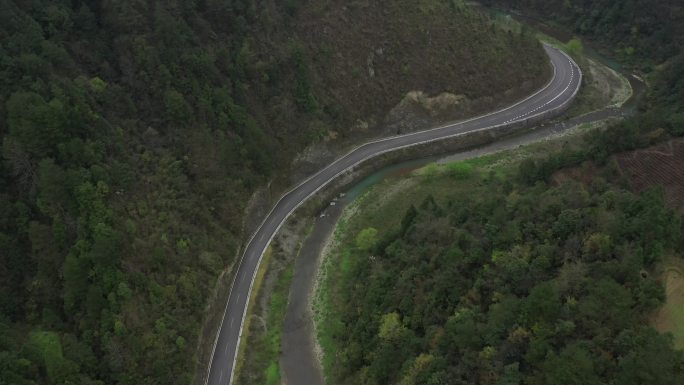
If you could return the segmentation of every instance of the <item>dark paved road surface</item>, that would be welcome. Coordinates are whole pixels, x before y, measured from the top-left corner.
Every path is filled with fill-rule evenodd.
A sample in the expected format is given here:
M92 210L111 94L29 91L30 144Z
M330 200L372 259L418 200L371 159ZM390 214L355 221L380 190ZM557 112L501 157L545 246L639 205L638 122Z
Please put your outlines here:
M424 131L382 139L364 144L332 163L297 186L281 198L249 241L237 270L214 345L205 385L225 385L232 384L234 367L248 301L255 275L264 251L284 221L296 208L340 174L360 163L375 156L398 149L451 137L470 132L489 129L495 126L506 125L526 120L538 115L549 115L567 105L574 97L581 84L581 73L577 65L567 56L558 50L547 46L546 51L554 68L554 75L551 81L541 90L517 104L493 113L472 119Z

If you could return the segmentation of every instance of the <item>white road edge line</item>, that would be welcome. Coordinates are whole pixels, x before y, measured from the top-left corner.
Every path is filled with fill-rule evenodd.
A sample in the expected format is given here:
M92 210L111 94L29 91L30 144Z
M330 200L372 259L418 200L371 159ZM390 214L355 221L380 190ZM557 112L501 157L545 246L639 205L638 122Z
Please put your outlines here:
M237 275L244 259L245 252L253 239L263 226L282 199L315 177L319 175L325 170L364 146L375 143L399 137L408 137L419 133L423 133L457 125L494 115L513 108L536 96L548 88L556 78L556 68L552 61L553 75L546 85L533 94L514 104L493 112L462 121L445 125L431 129L403 135L397 135L372 141L359 145L324 168L313 174L285 193L280 198L272 207L259 226L253 233L249 240L245 245L245 249L241 256L233 281L231 285L221 321L217 330L206 375L205 385L207 385L213 364L214 355L230 299ZM388 152L399 150L405 148L465 135L509 125L510 123L501 124L467 132L455 134L402 146L379 152L357 162L328 179L291 209L269 238L268 245L285 221L295 210L329 183L343 173L363 162ZM568 58L572 70L577 66L579 77L578 85L573 94L569 99L553 110L560 110L573 100L580 88L582 79L582 72L574 61L563 51L550 45L543 43L545 47L556 50ZM247 304L251 295L255 277L263 257L265 247L261 252L255 268L247 295ZM236 347L239 347L246 314L248 306L244 306ZM237 356L237 351L234 356L228 385L232 384ZM531 119L541 114L536 114L529 117Z
M309 198L314 195L329 183L343 173L372 158L390 152L405 148L465 135L473 133L492 129L508 125L509 124L499 124L463 133L459 133L397 147L376 153L369 157L359 161L339 172L327 180L303 199L293 208L288 213L269 238L267 245L268 245L290 215ZM478 119L496 114L512 108L533 97L543 91L547 87L520 102L508 107L492 113L460 122L447 125L440 127L404 135L397 135L379 140L368 142L356 148L313 175L283 195L264 219L253 235L252 238L256 235L273 211L283 198L320 173L362 146L391 139L398 137L406 137L418 134L469 122ZM247 302L251 294L255 278L258 271L265 249L261 251L250 285L247 295ZM243 312L236 347L239 349L240 342L243 330L244 322L248 306L245 306ZM232 385L234 373L235 364L237 360L237 350L234 356L228 385ZM572 101L582 83L580 82L572 97L555 109L556 110L560 109L566 105L568 101ZM554 66L554 75L548 84L550 84L555 78L556 71ZM559 50L563 55L568 56L565 52ZM541 114L529 116L530 119ZM564 92L569 86L565 90L558 95L554 100ZM250 245L251 241L245 245Z

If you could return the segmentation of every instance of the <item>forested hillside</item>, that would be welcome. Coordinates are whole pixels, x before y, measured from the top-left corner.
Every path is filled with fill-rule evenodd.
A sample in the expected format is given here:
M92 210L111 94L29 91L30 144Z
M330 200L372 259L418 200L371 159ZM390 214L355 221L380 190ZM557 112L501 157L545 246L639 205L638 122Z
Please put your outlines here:
M486 159L426 169L420 182L403 181L370 193L347 222L341 222L319 294L319 340L325 352L324 366L333 384L427 384L568 385L603 384L638 385L684 383L684 351L675 349L672 336L661 334L649 326L667 297L658 272L665 260L680 265L684 256L684 223L676 195L684 186L684 181L666 171L680 168L679 136L684 135L684 11L679 1L529 1L486 1L567 26L648 77L650 87L635 116L590 132L579 146L566 145L561 150L511 163L511 158L488 168ZM665 330L679 332L683 324L670 323ZM641 153L628 151L660 143ZM680 302L669 306L680 312Z
M516 9L525 13L540 16L547 21L556 21L571 28L577 34L602 42L608 46L612 54L624 61L637 66L646 71L652 71L656 65L680 53L684 38L684 5L678 0L661 1L647 0L606 0L602 1L582 0L514 0L510 1L484 0L484 4Z
M3 141L0 168L0 384L188 384L195 368L198 336L210 292L220 272L234 263L243 234L242 223L245 205L253 191L277 175L275 190L288 184L288 164L297 151L333 132L352 139L357 119L369 120L371 130L381 126L384 114L410 90L447 91L484 101L479 109L510 101L545 82L549 72L541 46L529 36L498 31L487 18L465 8L461 2L433 1L340 2L323 0L277 2L249 0L152 1L131 0L0 1L0 135Z
M607 147L598 149L603 155L618 150L632 149L644 145L644 135L639 135L657 128L665 128L676 135L684 135L684 5L679 1L635 0L631 1L613 0L602 1L564 0L539 1L535 0L516 0L512 1L484 0L483 4L496 6L539 17L550 23L559 23L580 36L592 40L600 49L648 78L651 82L647 97L640 106L640 114L615 130L605 133L612 138L602 143Z
M661 127L670 134L676 136L684 135L684 6L678 1L635 0L631 1L612 0L606 1L564 1L558 0L546 1L526 0L506 1L488 0L483 3L513 9L566 26L579 35L595 42L600 49L617 58L627 66L645 74L650 82L650 88L645 99L639 107L639 113L634 117L604 133L604 140L594 149L599 157L622 150L627 150L645 146L653 137L648 138L645 134Z
M638 196L626 189L614 167L594 170L589 178L585 167L573 177L537 180L529 177L526 161L517 167L477 168L477 161L450 165L440 173L427 173L411 185L384 186L365 199L339 233L340 247L332 254L325 281L326 315L321 322L331 384L484 384L529 385L648 384L672 385L684 383L684 352L674 350L671 337L660 334L648 326L649 317L665 298L662 283L651 273L662 258L684 256L684 221L663 203L662 192L654 188Z

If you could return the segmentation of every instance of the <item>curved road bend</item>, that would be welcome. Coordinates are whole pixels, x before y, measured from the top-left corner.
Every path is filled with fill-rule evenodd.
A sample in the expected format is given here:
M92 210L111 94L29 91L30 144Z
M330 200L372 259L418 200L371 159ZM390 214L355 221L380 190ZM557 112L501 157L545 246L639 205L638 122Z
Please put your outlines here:
M215 340L205 385L227 385L233 382L233 370L235 363L248 301L255 275L264 251L277 231L290 214L306 200L340 174L360 163L375 156L397 149L447 138L470 132L521 121L531 117L563 107L572 100L581 84L581 73L579 67L567 55L552 47L544 46L554 69L554 76L545 87L526 99L514 105L490 114L432 129L373 141L360 146L327 166L284 195L276 204L249 241L241 260L231 288L221 323Z

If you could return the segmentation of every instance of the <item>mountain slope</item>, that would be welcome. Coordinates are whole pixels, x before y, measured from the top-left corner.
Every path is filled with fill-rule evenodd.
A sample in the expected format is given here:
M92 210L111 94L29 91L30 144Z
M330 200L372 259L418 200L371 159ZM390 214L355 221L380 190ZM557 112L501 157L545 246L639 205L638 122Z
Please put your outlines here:
M659 334L647 325L665 298L665 289L655 273L663 260L680 260L684 252L682 216L667 206L659 189L644 190L639 194L628 190L624 173L612 163L603 168L589 161L570 169L562 166L578 164L590 155L590 145L565 136L551 145L539 145L525 152L546 158L520 160L521 153L502 154L439 166L434 164L410 175L394 178L375 186L348 210L348 216L338 223L319 288L317 313L323 316L316 326L324 352L329 383L336 384L619 384L678 384L683 381L684 353L674 347L671 335ZM535 169L549 173L554 176L536 178Z
M352 124L358 119L375 120L381 129L383 117L408 91L451 92L485 100L477 106L484 108L511 100L545 81L549 71L539 44L526 35L502 35L481 15L463 10L458 2L355 2L347 7L333 2L225 0L181 1L44 1L16 2L0 0L0 133L3 143L0 173L0 383L175 384L191 382L198 335L211 289L220 273L231 268L243 236L242 221L247 200L256 188L279 176L275 190L289 183L286 171L294 154L334 130L353 137ZM367 58L380 36L388 42L387 62L378 59L374 79L367 79ZM322 56L326 49L348 60L333 67ZM478 86L488 77L501 78L497 85ZM424 46L428 30L438 46ZM317 32L326 26L340 35L324 35ZM476 39L466 44L446 43L451 39ZM376 25L382 18L388 21L383 29ZM405 44L416 52L399 49Z

